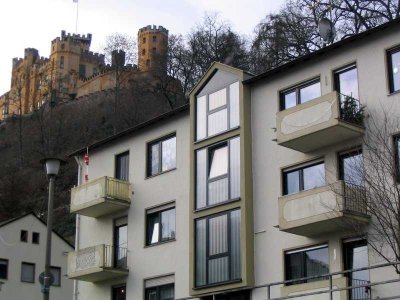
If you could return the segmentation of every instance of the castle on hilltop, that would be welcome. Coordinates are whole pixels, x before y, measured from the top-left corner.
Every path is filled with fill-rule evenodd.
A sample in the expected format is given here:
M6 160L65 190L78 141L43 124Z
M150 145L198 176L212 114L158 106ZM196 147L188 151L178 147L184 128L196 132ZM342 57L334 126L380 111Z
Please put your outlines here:
M52 101L68 100L115 87L117 78L115 70L120 68L124 75L121 85L125 86L128 82L146 74L151 74L162 70L166 71L166 61L168 42L168 30L162 26L149 25L140 29L138 33L138 65L125 64L125 52L121 50L114 50L111 55L111 64L106 64L104 54L94 53L90 49L92 34L83 35L66 33L63 29L60 36L51 41L51 50L49 58L39 56L39 50L26 47L23 58L14 58L12 64L11 85L10 90L0 97L0 122L10 116L30 113L39 108L47 102Z

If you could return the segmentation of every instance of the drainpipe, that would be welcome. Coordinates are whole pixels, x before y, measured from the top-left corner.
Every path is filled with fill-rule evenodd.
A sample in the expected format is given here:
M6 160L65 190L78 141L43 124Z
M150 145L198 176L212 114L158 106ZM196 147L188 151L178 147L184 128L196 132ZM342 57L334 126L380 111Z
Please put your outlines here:
M80 215L78 214L76 214L76 222L75 241L75 251L77 251L79 250L79 246L80 224ZM78 176L77 183L78 187L81 183L82 181L82 165L80 160L79 157L76 156L74 157L78 166ZM78 286L78 280L74 280L73 291L73 298L74 300L78 300L78 293L79 295Z

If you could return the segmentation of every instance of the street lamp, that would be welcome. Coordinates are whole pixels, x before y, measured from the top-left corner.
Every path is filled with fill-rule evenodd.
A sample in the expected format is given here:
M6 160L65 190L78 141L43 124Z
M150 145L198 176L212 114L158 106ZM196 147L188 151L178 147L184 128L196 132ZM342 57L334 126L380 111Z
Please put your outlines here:
M49 180L49 194L48 199L47 222L47 232L46 249L45 266L45 270L39 281L41 281L42 286L43 298L45 300L49 300L50 288L51 284L54 279L51 273L51 248L52 226L53 211L54 189L55 179L58 174L61 165L65 164L65 161L57 158L46 158L40 161L41 163L45 164L46 173Z

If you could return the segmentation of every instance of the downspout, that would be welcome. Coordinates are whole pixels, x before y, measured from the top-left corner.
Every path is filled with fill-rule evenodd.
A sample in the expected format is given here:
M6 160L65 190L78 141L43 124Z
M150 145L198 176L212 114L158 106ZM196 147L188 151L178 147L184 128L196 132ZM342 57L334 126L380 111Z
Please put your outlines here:
M79 251L80 229L80 215L76 213L76 217L75 242L75 251ZM77 183L78 187L81 184L82 180L82 165L80 159L76 156L74 157L78 166L78 174ZM73 298L74 300L78 300L78 293L79 295L78 286L78 280L74 280L73 291Z

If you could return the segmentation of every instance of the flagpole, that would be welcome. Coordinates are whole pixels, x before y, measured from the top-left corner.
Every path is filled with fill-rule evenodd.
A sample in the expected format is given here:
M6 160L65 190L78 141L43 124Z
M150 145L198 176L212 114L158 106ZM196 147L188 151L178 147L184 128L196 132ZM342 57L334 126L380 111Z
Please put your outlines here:
M78 0L74 0L76 3L76 35L78 32L77 30L78 26L78 7L79 3Z

